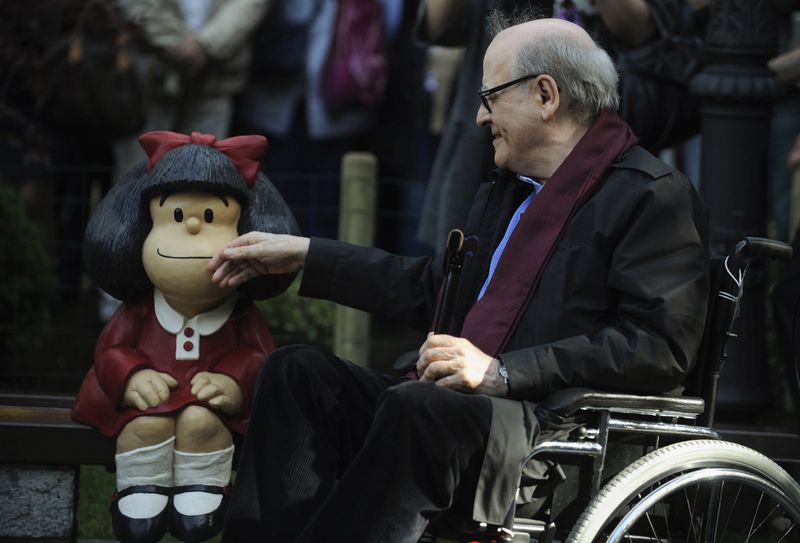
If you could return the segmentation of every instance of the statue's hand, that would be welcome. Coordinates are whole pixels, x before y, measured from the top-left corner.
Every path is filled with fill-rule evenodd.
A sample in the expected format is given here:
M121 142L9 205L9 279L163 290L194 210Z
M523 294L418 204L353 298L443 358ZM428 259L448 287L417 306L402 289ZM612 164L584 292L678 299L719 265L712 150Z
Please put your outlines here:
M160 372L150 369L143 369L134 373L129 379L124 392L122 401L122 405L126 407L135 407L142 411L159 405L168 400L170 394L170 390L177 387L178 383L173 377L166 373Z
M199 399L218 409L227 415L234 415L241 411L243 400L242 393L238 384L230 377L224 374L207 372L200 372L195 375L191 381L191 393Z

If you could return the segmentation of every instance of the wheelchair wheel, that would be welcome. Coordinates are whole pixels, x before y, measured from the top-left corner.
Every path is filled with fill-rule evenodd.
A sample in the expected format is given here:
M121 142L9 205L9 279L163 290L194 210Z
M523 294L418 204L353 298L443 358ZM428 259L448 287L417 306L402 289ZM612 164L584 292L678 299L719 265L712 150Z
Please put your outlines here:
M774 462L757 452L734 443L710 440L697 440L678 443L658 449L636 461L608 482L584 511L567 539L567 543L636 541L663 542L749 541L800 542L800 484Z

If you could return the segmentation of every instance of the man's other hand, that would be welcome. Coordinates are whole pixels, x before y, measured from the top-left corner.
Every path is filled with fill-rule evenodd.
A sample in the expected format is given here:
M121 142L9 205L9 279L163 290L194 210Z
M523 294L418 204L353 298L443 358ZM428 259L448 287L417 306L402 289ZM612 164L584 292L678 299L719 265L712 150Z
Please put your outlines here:
M443 334L430 334L420 349L417 369L421 381L428 381L447 388L502 397L508 395L508 387L498 372L499 361L483 352L466 339Z

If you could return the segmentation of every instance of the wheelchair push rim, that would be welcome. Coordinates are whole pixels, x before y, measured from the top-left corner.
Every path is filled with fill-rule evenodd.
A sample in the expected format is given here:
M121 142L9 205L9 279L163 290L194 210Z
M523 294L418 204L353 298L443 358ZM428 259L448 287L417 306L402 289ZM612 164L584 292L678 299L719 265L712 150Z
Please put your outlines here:
M678 443L656 450L640 459L613 478L594 498L578 520L566 542L571 543L635 541L665 542L746 541L800 542L800 485L778 465L759 453L734 443L709 440L697 440Z

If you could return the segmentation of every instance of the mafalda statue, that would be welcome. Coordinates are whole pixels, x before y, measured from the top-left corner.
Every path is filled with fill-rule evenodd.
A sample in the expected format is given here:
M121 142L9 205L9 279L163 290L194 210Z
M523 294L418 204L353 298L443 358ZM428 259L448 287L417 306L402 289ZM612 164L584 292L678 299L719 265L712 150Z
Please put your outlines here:
M88 270L98 286L124 302L102 332L97 343L94 362L79 391L73 411L76 420L96 427L104 436L116 437L117 490L111 504L113 531L122 542L158 542L168 529L177 539L189 542L206 540L220 531L229 489L234 448L232 432L242 434L246 428L254 383L262 361L275 348L270 332L251 299L266 299L285 291L294 276L265 276L244 284L236 291L221 289L212 282L208 266L210 259L229 241L251 230L279 233L298 233L297 225L283 199L258 167L268 142L261 136L240 136L218 141L212 135L196 133L186 135L162 131L145 133L139 140L150 159L130 171L103 199L90 220L85 236L84 256Z

